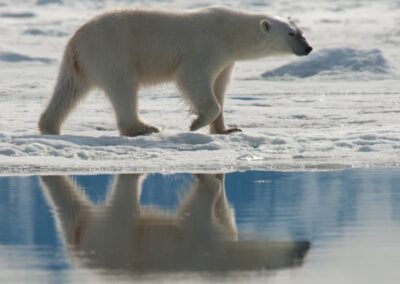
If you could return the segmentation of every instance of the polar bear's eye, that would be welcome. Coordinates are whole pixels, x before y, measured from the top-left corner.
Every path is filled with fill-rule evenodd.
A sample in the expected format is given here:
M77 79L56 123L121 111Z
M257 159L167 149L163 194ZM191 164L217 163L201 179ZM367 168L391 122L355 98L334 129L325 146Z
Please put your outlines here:
M289 32L290 37L291 36L295 36L295 34L291 32Z

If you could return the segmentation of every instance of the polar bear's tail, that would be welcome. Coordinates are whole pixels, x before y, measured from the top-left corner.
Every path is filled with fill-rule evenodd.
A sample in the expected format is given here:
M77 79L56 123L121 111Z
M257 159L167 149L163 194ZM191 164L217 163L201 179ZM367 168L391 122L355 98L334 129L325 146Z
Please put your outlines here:
M42 134L52 134L56 135L60 133L60 129L61 125L71 110L76 106L79 101L87 92L89 88L75 49L70 41L65 51L58 77L56 85L54 89L53 94L45 110L42 114L39 121L39 129Z

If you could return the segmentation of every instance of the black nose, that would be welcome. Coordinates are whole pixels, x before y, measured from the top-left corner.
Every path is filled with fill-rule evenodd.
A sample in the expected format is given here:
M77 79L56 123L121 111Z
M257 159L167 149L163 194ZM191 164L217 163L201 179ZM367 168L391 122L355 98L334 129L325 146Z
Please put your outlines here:
M305 50L306 55L307 55L314 49L311 47L307 47Z

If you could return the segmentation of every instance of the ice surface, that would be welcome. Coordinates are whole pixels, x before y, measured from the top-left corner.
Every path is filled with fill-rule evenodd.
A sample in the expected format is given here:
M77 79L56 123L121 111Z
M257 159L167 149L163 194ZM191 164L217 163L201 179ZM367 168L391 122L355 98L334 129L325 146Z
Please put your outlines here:
M54 85L63 49L69 36L84 22L103 11L119 7L132 7L137 4L165 8L197 8L209 5L209 1L185 1L181 0L163 1L94 0L80 1L23 0L17 1L1 0L0 8L0 174L100 171L197 171L266 168L291 170L308 168L319 169L361 166L399 166L400 156L400 61L399 44L400 4L399 0L369 1L325 0L313 1L312 8L308 1L252 1L232 0L213 1L212 4L224 4L243 9L251 9L293 18L315 50L307 57L274 57L236 64L233 80L226 94L225 115L227 126L240 128L244 131L227 136L209 135L206 128L193 133L187 131L191 120L187 108L179 98L174 86L166 85L140 91L140 111L145 121L160 128L162 133L134 138L120 137L116 129L114 116L110 104L99 90L93 91L69 118L63 127L61 136L40 136L37 127L37 120L46 103Z

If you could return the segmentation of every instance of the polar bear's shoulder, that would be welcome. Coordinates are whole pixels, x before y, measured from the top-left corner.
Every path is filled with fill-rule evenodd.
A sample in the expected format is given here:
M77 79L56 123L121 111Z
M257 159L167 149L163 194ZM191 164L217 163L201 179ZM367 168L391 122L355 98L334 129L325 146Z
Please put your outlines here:
M205 13L207 13L219 15L235 15L242 14L243 12L239 10L231 8L226 6L218 5L213 5L205 8L203 8L200 10L198 11L201 11Z

